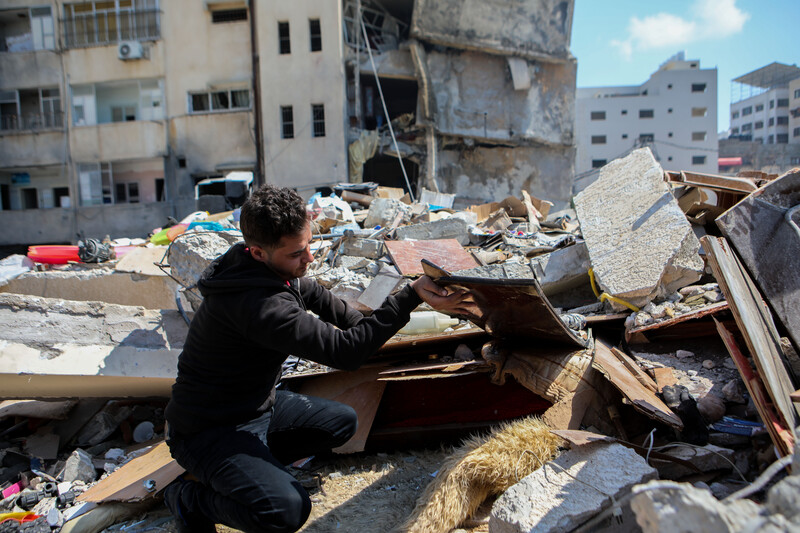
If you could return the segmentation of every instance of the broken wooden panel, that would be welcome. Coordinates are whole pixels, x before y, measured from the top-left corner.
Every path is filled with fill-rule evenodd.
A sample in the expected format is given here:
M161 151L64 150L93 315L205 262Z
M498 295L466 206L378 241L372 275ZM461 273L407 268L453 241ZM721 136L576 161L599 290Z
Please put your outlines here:
M423 274L423 270L420 263L421 259L427 259L449 270L460 270L472 268L479 266L473 256L466 251L456 239L435 239L437 240L413 241L384 241L390 256L401 274L405 276L411 276Z
M495 279L454 276L435 277L436 282L443 286L463 289L470 292L473 302L468 305L469 313L463 317L473 322L496 338L523 338L552 341L572 346L583 347L587 342L564 324L545 296L538 282L534 279Z
M676 332L670 335L669 330L687 322L697 320L710 315L716 315L729 310L728 302L723 301L708 305L696 310L676 316L666 320L643 326L630 328L625 331L626 342L630 343L647 342L653 333L653 338L683 338L690 336L707 336L715 333L715 329L710 321L705 321L700 324L695 324L695 334L687 335L686 328L676 328Z
M166 442L160 442L145 454L133 459L113 472L107 477L77 497L77 501L103 503L116 501L125 502L133 502L140 501L153 496L162 490L171 482L184 472L183 468L179 466L171 456ZM153 482L151 491L148 481Z
M751 179L692 172L681 171L675 179L675 173L669 173L669 181L682 183L688 185L704 187L714 190L730 192L736 192L748 194L758 188Z
M765 384L757 373L753 369L747 357L739 346L731 330L721 323L715 320L719 334L739 372L762 420L776 448L781 456L785 456L791 453L794 448L794 439L791 426L787 426L786 420L778 411L765 389Z
M783 176L747 197L716 220L717 226L732 245L791 338L795 347L800 348L800 278L797 274L800 270L800 232L798 228L800 213L788 214L791 209L800 204L800 170Z
M739 329L742 334L769 396L788 427L794 427L797 413L788 396L795 390L786 369L780 339L772 321L772 317L753 281L744 269L724 238L717 238L706 236L701 239L712 271L728 301Z
M638 365L626 355L621 352L614 353L613 348L598 339L595 343L595 352L592 366L603 374L623 395L636 409L649 417L667 424L677 429L683 429L683 424L679 417L672 412L661 399L656 396L657 385L643 373L634 375L630 369Z

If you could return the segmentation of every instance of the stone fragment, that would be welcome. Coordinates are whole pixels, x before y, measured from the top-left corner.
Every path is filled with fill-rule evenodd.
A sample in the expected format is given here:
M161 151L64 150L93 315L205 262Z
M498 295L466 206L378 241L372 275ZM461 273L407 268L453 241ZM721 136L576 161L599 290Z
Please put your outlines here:
M721 398L713 394L705 394L697 403L698 409L705 420L710 424L719 421L725 415L726 409L724 403Z
M745 399L742 394L741 387L738 379L732 379L724 385L721 391L725 401L733 403L741 404L745 403Z
M583 235L587 245L596 280L602 290L639 307L643 307L657 297L665 297L680 288L700 279L704 266L698 252L700 244L684 214L663 179L663 170L653 156L649 148L635 150L626 157L613 161L601 169L599 178L576 196L574 202ZM613 303L615 310L626 309L621 304Z
M634 485L657 477L657 471L648 465L641 456L617 443L595 443L573 448L528 476L505 492L494 504L489 522L489 529L494 533L512 533L536 531L541 533L570 531L612 504L610 494L617 500L629 491Z
M707 301L711 303L715 303L721 301L725 299L720 291L707 291L702 295Z
M747 499L736 500L729 503L719 502L709 491L696 488L687 483L678 483L670 481L653 481L633 488L631 507L636 515L636 520L644 533L684 533L688 531L705 531L719 533L738 533L752 519L759 515L759 505Z
M350 256L364 257L374 259L382 257L385 253L384 245L383 241L375 239L366 239L354 237L342 238L341 247L341 253Z
M695 354L693 352L686 350L680 350L680 349L676 351L676 357L679 359L683 359L690 358L694 357Z
M646 325L651 323L654 321L652 316L647 313L643 311L636 313L634 320L634 325L638 327Z
M396 233L398 240L423 240L446 239L453 238L458 240L460 244L465 245L469 244L468 224L460 218L451 217L431 222L404 226L397 228Z
M710 369L709 370L714 368L715 364L712 360L708 359L707 359L702 362L702 366L706 369Z
M531 259L530 266L546 295L556 294L588 283L588 271L590 267L589 256L585 242L579 242L574 245L569 246L535 258Z
M402 277L393 268L381 263L380 266L381 270L378 273L371 281L364 292L357 299L358 303L371 310L377 309L402 281Z
M70 456L67 460L63 475L63 479L70 482L79 481L86 483L94 482L97 474L91 456L79 447Z
M373 228L379 226L382 228L391 225L398 217L401 223L410 219L410 206L396 199L388 198L377 198L371 202L367 216L363 224L363 228Z
M345 255L339 255L336 259L335 267L342 267L346 268L350 270L357 270L366 268L371 262L371 260L365 257L356 257Z
M720 470L731 470L734 454L733 450L709 444L702 447L675 446L662 451L667 455L690 463L703 472L710 472ZM660 478L675 480L688 475L697 474L693 470L686 466L673 462L657 461L657 467Z

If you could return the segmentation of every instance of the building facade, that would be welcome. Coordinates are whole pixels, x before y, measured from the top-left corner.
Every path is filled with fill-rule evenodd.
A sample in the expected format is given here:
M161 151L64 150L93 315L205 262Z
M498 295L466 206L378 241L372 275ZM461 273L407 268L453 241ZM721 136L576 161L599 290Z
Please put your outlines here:
M687 60L681 52L667 61L640 86L598 87L578 88L576 102L576 126L577 144L575 193L597 178L598 169L614 159L624 156L636 147L649 146L660 163L666 170L689 170L699 172L717 172L717 69L701 69L699 60Z

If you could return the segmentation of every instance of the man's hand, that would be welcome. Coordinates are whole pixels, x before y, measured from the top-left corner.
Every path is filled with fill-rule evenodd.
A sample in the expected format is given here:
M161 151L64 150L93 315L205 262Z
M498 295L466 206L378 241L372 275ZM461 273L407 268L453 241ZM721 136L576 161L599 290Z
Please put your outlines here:
M428 304L435 309L446 313L468 315L472 314L469 309L469 305L472 301L468 291L462 290L451 290L438 286L429 276L422 276L410 284L420 297Z

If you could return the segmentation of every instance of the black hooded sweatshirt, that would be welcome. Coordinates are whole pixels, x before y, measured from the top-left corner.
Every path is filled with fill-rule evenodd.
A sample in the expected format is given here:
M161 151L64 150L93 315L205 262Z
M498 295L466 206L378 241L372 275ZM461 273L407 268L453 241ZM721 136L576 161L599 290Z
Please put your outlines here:
M409 285L389 298L367 318L306 276L286 282L264 264L253 259L243 243L238 243L211 264L197 284L204 299L193 319L178 364L178 374L165 414L172 429L181 435L190 435L212 427L237 425L255 418L272 407L275 395L275 387L280 379L282 364L290 354L342 370L356 370L409 320L410 312L423 301Z

